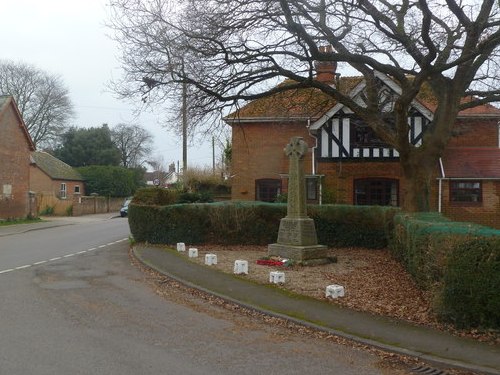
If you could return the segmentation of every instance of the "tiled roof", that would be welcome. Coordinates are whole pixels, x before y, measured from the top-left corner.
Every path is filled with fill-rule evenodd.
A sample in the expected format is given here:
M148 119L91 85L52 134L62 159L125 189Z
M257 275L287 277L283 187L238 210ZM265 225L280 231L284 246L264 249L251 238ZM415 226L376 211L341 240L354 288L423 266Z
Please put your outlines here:
M37 166L50 177L57 180L70 180L83 181L82 176L73 168L67 164L58 159L46 152L36 151L32 153L33 159Z
M446 150L442 158L444 173L446 178L471 178L500 179L500 148L450 148Z
M335 106L336 102L333 98L318 89L310 88L303 88L278 93L271 96L254 100L248 103L238 110L226 117L226 120L237 119L243 120L247 119L280 119L307 118L316 119L323 115L330 109ZM500 109L488 104L487 104L459 112L459 116L489 116L496 115L500 118ZM421 104L434 113L437 104L429 85L424 85L416 98ZM340 77L339 86L342 92L346 94L350 93L364 78L360 76L354 77ZM290 84L291 80L286 80L279 85L285 85Z
M301 88L282 92L266 97L254 100L250 102L237 111L227 116L227 119L236 118L244 119L249 118L283 119L304 118L318 118L335 105L336 101L332 97L317 89L313 88ZM361 77L342 77L340 80L340 85L342 92L348 93L361 81ZM286 80L279 86L291 84L291 80Z
M487 117L492 115L500 118L500 109L490 104L481 105L463 110L458 113L458 117L468 117L483 116ZM429 85L423 85L420 91L417 95L417 100L422 104L428 109L434 112L437 106L437 102L431 90ZM469 95L469 97L462 98L461 103L465 103L469 102L473 99Z

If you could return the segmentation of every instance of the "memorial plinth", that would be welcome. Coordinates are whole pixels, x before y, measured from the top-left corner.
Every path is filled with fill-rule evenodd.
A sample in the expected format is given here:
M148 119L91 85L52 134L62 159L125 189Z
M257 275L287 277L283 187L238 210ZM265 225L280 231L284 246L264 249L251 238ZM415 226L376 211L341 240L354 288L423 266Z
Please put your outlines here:
M327 250L326 246L318 244L314 220L308 217L306 211L306 187L303 166L303 158L308 149L307 145L301 137L293 137L290 142L285 148L285 154L290 158L289 167L288 200L287 209L287 216L280 221L277 243L268 245L268 255L290 259L301 263L305 265L328 263Z

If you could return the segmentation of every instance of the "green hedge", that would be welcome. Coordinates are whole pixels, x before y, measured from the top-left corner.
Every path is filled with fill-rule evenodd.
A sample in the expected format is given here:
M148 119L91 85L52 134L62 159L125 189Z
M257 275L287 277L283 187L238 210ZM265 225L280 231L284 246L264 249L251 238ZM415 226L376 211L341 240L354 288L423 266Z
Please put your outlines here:
M137 241L144 242L172 244L178 242L196 244L203 243L264 245L276 242L280 219L286 216L287 204L281 204L258 202L228 202L205 204L179 204L163 206L152 204L145 205L138 199L134 199L129 209L129 221L132 234ZM393 216L398 210L393 208L358 206L343 206L328 205L324 206L310 206L308 215L314 219L318 235L318 243L338 247L357 246L380 248L387 246L387 228L391 226Z
M392 231L393 217L399 210L391 207L373 206L331 205L322 205L309 207L309 216L314 219L317 231L319 243L337 247L357 247L380 248L388 247L388 234Z
M500 231L471 223L453 222L436 213L419 213L415 214L399 214L394 217L394 229L390 242L390 248L395 256L400 259L420 287L431 291L435 305L434 309L442 320L450 322L459 327L500 327Z
M461 243L473 237L487 237L500 235L500 231L471 223L461 222L453 222L438 213L422 213L406 214L402 213L394 216L394 228L390 240L390 248L395 256L402 261L406 268L421 287L428 290L442 281L447 264L448 255Z
M458 327L478 327L500 328L500 237L495 238L480 238L467 241L458 245L451 254L443 278L444 283L440 298L440 304L437 309L441 319L452 323Z

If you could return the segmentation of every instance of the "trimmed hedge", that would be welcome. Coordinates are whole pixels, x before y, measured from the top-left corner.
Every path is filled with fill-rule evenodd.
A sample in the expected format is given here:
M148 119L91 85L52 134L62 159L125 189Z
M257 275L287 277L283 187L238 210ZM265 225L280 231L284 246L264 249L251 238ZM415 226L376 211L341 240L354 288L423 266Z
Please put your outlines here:
M355 247L384 248L388 246L388 234L392 231L393 217L400 210L391 207L373 206L331 205L322 205L309 207L309 216L314 219L318 237L318 242L329 246L342 247Z
M402 261L419 286L425 289L429 289L442 281L447 264L448 255L461 243L473 237L487 237L500 235L500 231L475 224L463 222L453 222L438 213L421 213L405 214L401 213L394 217L394 228L390 240L390 248L394 256Z
M443 278L444 283L438 308L438 313L441 319L452 323L457 327L481 327L500 328L500 237L495 238L480 238L461 243L454 250L450 256Z
M178 242L197 244L203 243L264 245L276 242L281 218L286 216L287 204L281 204L258 202L227 202L207 204L178 204L165 206L141 204L135 197L128 212L131 231L137 241L144 242L172 244ZM391 226L393 216L398 210L393 208L360 206L343 206L328 205L324 206L310 206L308 215L314 219L318 235L318 243L337 247L360 246L374 248L387 247L387 228Z
M500 328L500 230L490 228L471 223L453 222L436 213L398 214L394 219L394 231L390 241L390 248L394 255L399 258L421 288L430 290L435 304L434 308L441 320L449 322L460 328L471 327Z

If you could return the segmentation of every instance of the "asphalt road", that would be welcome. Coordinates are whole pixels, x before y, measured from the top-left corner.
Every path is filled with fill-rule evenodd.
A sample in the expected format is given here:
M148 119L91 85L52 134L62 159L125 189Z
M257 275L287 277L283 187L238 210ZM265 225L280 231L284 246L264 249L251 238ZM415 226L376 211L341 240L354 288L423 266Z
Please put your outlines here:
M176 297L176 291L160 297L145 274L132 265L128 256L128 225L126 219L116 218L108 220L92 221L0 237L0 374L18 375L92 374L317 374L404 374L401 370L389 369L377 356L329 341L299 334L209 305L191 296Z

